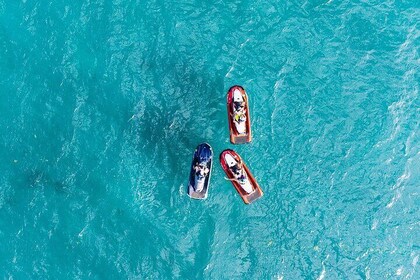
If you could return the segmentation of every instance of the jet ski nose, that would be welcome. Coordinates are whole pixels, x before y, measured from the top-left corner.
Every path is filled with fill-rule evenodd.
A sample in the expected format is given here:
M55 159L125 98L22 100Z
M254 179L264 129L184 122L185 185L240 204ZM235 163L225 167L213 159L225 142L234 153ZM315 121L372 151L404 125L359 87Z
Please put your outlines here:
M243 100L241 91L239 89L235 89L233 92L233 101L236 102L242 102Z
M235 164L236 166L236 162L235 159L229 154L227 154L224 156L226 164L230 167L234 166Z

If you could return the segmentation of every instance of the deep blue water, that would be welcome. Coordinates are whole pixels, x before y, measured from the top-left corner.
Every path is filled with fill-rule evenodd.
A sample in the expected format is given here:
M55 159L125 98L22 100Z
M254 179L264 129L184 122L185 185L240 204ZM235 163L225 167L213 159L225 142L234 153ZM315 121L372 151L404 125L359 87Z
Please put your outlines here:
M7 279L419 279L420 204L419 69L420 6L418 1L319 1L132 1L128 0L50 1L0 1L0 277ZM195 147L204 140L213 146L215 157L225 148L234 148L249 166L266 195L251 205L245 206L215 160L208 199L204 201L191 200L186 194L191 157ZM236 83L244 86L249 95L254 138L252 144L236 146L229 143L225 98L228 88Z

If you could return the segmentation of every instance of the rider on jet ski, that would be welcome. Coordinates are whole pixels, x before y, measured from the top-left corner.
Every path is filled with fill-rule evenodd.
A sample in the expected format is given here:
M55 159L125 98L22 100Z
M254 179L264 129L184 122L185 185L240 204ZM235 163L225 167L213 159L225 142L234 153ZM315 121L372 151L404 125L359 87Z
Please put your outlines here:
M207 163L200 163L196 162L196 165L195 163L194 169L197 175L200 175L204 177L209 173L209 169L206 164Z
M244 111L245 105L245 101L234 101L234 105L235 111Z
M236 164L231 167L230 168L236 179L242 182L246 180L246 173L244 172L242 162L237 162Z
M230 174L227 175L231 178L227 180L236 181L239 185L245 192L249 194L256 190L255 189L252 184L248 177L247 171L242 161L239 157L234 157L234 155L228 152L224 152L223 154L223 158L228 169Z
M236 101L233 103L234 107L234 118L236 122L245 121L245 102L243 101Z

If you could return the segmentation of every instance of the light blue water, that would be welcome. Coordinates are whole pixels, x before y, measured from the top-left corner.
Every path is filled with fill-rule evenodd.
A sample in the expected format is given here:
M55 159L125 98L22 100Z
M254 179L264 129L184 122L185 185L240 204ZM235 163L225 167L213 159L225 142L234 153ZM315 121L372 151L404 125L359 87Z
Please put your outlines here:
M5 279L355 279L419 279L420 203L419 74L420 10L419 1L320 1L141 1L119 0L61 1L0 1L0 276ZM217 157L224 148L233 148L244 158L266 194L252 205L244 205L216 160L207 201L190 200L186 193L191 156L196 145L204 141L211 143ZM243 85L249 94L254 140L250 145L233 146L229 143L225 99L226 89L235 84Z

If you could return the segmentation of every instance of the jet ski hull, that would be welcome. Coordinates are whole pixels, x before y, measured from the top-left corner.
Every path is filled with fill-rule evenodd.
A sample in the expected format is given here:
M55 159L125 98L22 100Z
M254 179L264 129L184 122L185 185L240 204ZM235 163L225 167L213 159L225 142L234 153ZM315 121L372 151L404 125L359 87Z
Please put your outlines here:
M263 192L260 187L256 180L246 165L242 160L238 154L234 151L230 149L225 149L220 155L220 163L226 174L228 179L230 180L240 196L247 205L251 203L262 196L263 196ZM252 185L253 191L250 193L246 192L244 188L242 188L240 184L236 179L232 172L229 168L228 164L225 159L226 154L230 155L238 162L242 162L243 167L245 171L250 184Z
M252 138L251 127L250 112L247 94L246 93L243 87L236 85L231 87L228 91L227 96L227 103L228 119L230 135L230 139L231 143L235 144L239 144L251 142ZM239 90L245 103L245 114L246 118L245 123L245 133L240 133L236 127L234 119L233 105L234 95L235 90Z
M212 167L213 157L213 153L212 149L210 145L206 143L201 143L203 144L198 145L194 152L192 160L191 168L190 172L188 188L187 192L190 197L196 199L206 199L208 194L208 189L210 181ZM196 174L194 167L196 163L205 163L209 171L207 175L204 179L204 184L197 183Z

